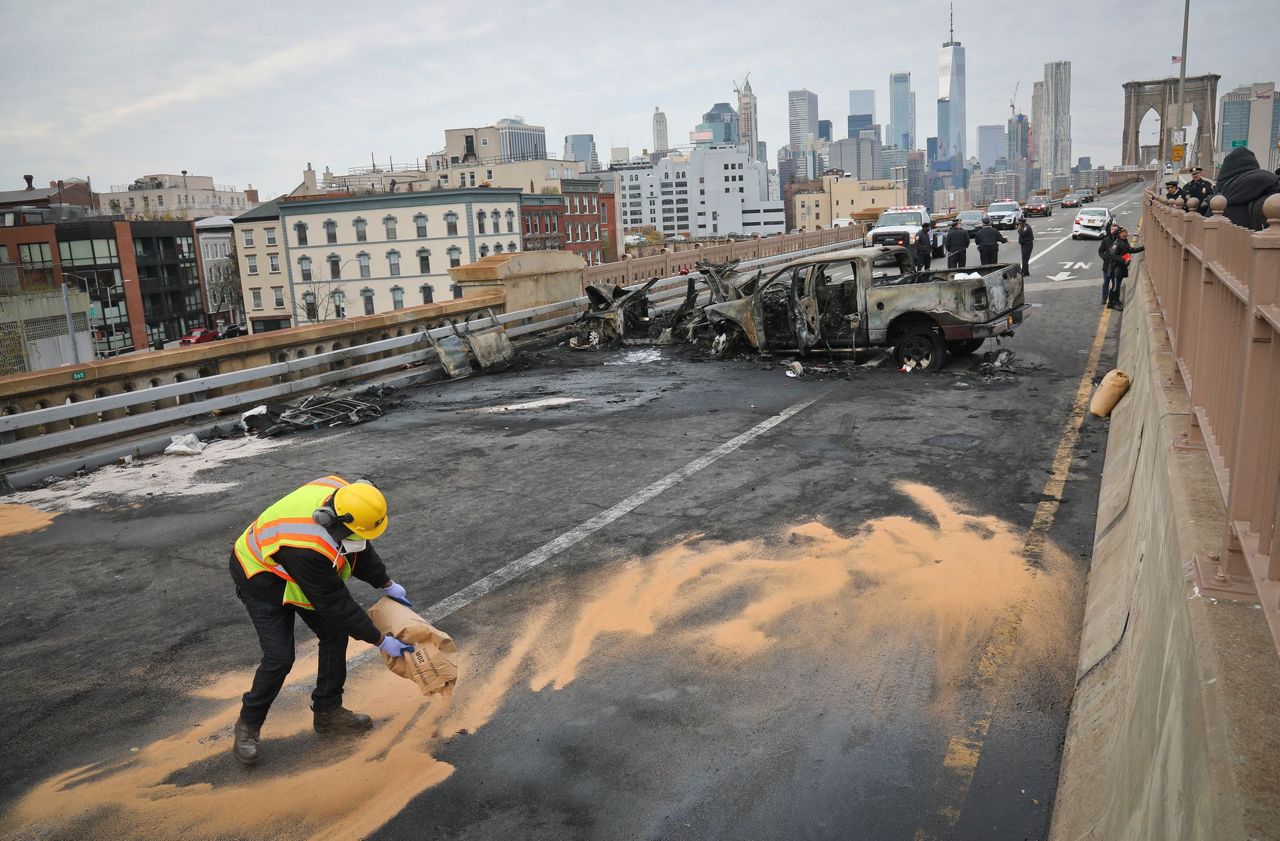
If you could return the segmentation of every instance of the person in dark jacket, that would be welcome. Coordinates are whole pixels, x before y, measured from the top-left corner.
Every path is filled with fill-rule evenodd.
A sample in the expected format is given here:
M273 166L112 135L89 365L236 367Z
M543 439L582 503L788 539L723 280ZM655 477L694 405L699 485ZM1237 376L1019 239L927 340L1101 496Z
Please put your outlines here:
M265 509L235 541L228 566L232 579L257 633L263 655L249 691L244 694L240 716L235 725L232 752L241 763L252 764L257 760L260 729L293 664L295 618L301 618L319 640L316 687L311 695L314 729L319 733L354 732L370 729L373 719L342 707L348 637L363 640L395 658L414 648L380 632L346 587L346 580L353 575L410 607L403 587L392 580L371 542L382 534L388 522L385 496L369 481L350 482L337 476L326 476L303 485Z
M1169 180L1165 182L1166 191L1164 198L1171 203L1179 199L1185 199L1185 193L1178 185L1177 180Z
M943 245L947 255L947 268L965 268L967 251L970 241L968 233L958 224L954 224L944 237Z
M1019 224L1018 233L1018 241L1021 253L1022 269L1023 278L1030 276L1029 264L1034 245L1034 232L1027 220L1024 217Z
M1120 290L1121 283L1128 275L1132 254L1144 251L1144 246L1134 246L1129 242L1127 229L1121 227L1117 232L1117 238L1111 249L1113 288L1112 295L1108 301L1107 308L1122 309Z
M1114 298L1118 299L1119 279L1114 276L1113 272L1112 249L1118 237L1119 226L1113 223L1100 241L1098 252L1102 264L1103 282L1101 303L1105 306Z
M1217 191L1227 200L1225 215L1234 224L1254 230L1262 230L1266 224L1262 211L1262 206L1268 196L1280 192L1280 176L1261 169L1254 153L1246 147L1239 147L1232 150L1226 157L1218 173Z
M932 250L931 227L929 223L925 223L917 234L913 243L913 253L915 265L918 271L926 271L931 268Z
M993 227L989 217L983 216L982 225L975 233L974 238L978 250L980 265L992 265L999 262L999 244L1008 242L1004 236Z
M1182 188L1188 202L1194 198L1199 202L1197 209L1202 215L1209 215L1208 201L1214 194L1214 187L1202 177L1202 169L1197 167L1192 169L1192 176L1190 181Z

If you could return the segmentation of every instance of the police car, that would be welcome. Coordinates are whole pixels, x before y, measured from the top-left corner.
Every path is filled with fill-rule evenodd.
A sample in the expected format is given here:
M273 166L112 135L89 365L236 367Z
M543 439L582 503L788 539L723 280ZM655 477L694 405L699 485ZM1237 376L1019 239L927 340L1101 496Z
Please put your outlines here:
M913 206L891 207L883 212L876 224L867 234L864 241L865 246L886 245L895 245L910 246L923 225L931 221L931 215L924 205ZM935 226L931 233L931 240L936 254L941 248L941 234Z
M1023 218L1023 210L1016 201L998 201L990 204L987 208L987 214L995 228L1003 228L1014 229L1020 224Z

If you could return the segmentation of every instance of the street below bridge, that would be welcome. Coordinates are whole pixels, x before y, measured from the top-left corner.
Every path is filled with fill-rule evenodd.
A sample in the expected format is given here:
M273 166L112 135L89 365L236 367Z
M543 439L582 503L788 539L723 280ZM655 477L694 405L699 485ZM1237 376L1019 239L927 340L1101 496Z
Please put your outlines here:
M1097 242L1070 239L1073 212L1056 209L1036 229L1027 321L1004 345L1017 354L1013 370L981 369L982 352L932 373L902 373L873 353L792 379L780 357L705 361L685 347L526 351L511 372L409 390L403 407L356 429L216 443L200 458L164 457L8 497L6 518L53 516L46 528L0 537L6 586L0 652L6 757L0 775L0 838L731 839L1033 839L1047 836L1071 694L1107 424L1083 411L1095 381L1110 368L1121 312L1102 310ZM259 655L255 636L226 570L231 541L260 510L301 483L328 473L375 479L393 506L380 552L417 607L459 642L462 673L451 705L428 702L355 641L345 704L376 719L369 735L337 740L312 734L307 703L315 672L315 640L299 623L299 661L265 725L259 765L245 770L230 755L230 731ZM1100 197L1132 229L1140 217L1139 190ZM379 594L352 579L352 592L367 607ZM1000 257L1017 261L1016 231Z

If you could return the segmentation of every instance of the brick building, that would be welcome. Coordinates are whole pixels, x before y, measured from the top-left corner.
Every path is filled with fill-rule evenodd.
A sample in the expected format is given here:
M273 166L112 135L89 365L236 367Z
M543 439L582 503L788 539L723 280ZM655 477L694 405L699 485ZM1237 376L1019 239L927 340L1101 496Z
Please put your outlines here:
M563 219L564 241L562 248L579 255L590 265L598 265L616 259L617 240L616 229L617 216L613 192L605 190L602 182L596 178L561 179L561 192L564 199L564 215Z
M14 262L29 273L47 274L49 285L60 285L63 280L90 295L89 321L93 332L95 357L103 357L144 349L157 342L173 342L193 328L205 326L204 305L199 282L199 265L192 222L128 222L116 219L86 218L62 222L0 226L0 263Z
M50 181L47 188L34 186L34 176L24 175L25 188L0 192L0 211L9 210L20 207L32 207L47 208L53 205L71 205L87 208L98 208L98 196L94 194L87 180L78 178L68 178Z
M564 224L565 196L557 194L526 194L520 195L523 250L562 250L564 243Z

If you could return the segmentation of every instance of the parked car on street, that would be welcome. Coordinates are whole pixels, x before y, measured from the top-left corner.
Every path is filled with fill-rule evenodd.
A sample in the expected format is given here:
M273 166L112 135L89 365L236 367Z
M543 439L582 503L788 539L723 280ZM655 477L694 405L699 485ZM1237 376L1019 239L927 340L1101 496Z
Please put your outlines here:
M1017 264L1004 264L972 269L915 270L911 253L901 245L852 248L797 259L765 276L761 271L732 286L734 298L702 307L708 326L717 332L711 346L718 355L744 342L761 351L849 350L865 347L893 347L897 363L912 370L936 370L944 365L947 352L959 356L972 354L990 337L1011 335L1026 312L1022 275Z
M1048 217L1052 215L1052 204L1045 196L1031 196L1026 202L1023 207L1024 215L1028 217L1033 216L1041 216Z
M1113 219L1110 209L1103 207L1088 207L1080 209L1075 218L1072 230L1072 239L1089 238L1102 239Z
M1076 193L1070 193L1063 198L1060 205L1064 208L1071 207L1080 207L1083 201L1082 197Z
M217 337L220 339L225 339L249 335L249 331L246 325L232 324L224 327Z
M196 328L179 339L179 345L184 346L209 342L214 341L219 338L218 332L214 330L206 328Z
M1016 229L1023 219L1023 211L1016 201L1012 201L992 202L987 209L987 214L995 228Z
M957 214L954 224L959 226L967 232L972 233L982 226L985 213L981 210L965 210Z

